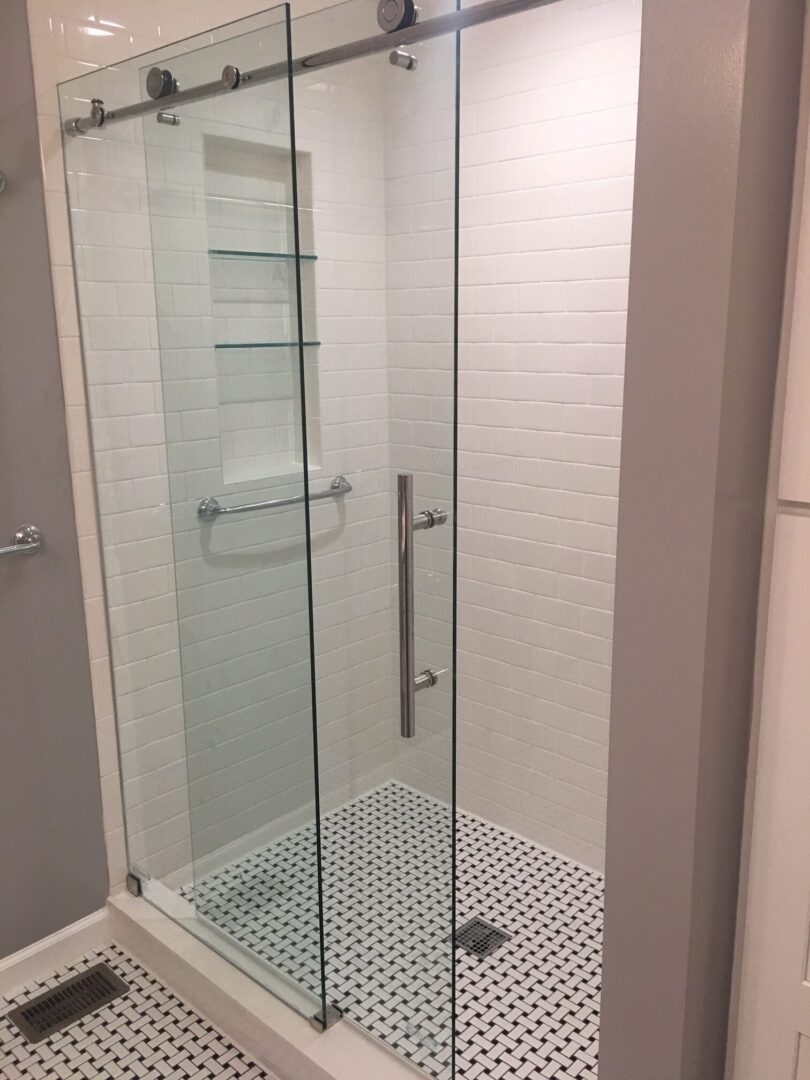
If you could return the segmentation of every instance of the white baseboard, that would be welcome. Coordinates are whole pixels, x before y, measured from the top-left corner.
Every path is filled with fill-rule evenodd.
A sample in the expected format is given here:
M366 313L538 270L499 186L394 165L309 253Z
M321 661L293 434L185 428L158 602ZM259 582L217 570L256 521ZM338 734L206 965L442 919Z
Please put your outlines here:
M48 975L61 966L70 962L85 953L109 944L111 939L107 909L102 909L23 949L0 960L0 996L4 996L19 987Z
M344 1019L325 1033L316 1032L309 1022L145 900L122 892L109 900L110 926L113 940L146 966L181 997L220 1028L232 1040L280 1080L413 1080L422 1074Z

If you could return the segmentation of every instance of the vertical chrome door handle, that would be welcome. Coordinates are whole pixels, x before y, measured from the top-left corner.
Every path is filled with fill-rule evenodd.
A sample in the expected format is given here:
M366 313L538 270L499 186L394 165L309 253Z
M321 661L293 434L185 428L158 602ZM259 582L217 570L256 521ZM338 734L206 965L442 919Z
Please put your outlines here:
M413 550L413 474L399 474L397 483L398 497L399 633L400 685L400 707L401 737L410 738L415 737L415 688L413 676L414 666L414 588L413 575L414 571Z
M399 648L400 672L400 712L401 734L402 738L412 738L416 735L415 697L416 691L436 686L440 674L429 668L415 675L414 612L414 579L413 530L429 529L447 522L447 512L441 509L428 510L414 516L413 507L413 474L403 473L397 477L398 508Z
M11 545L0 548L0 557L16 555L33 555L41 549L43 541L43 535L35 525L25 525L17 529L13 537L13 541Z

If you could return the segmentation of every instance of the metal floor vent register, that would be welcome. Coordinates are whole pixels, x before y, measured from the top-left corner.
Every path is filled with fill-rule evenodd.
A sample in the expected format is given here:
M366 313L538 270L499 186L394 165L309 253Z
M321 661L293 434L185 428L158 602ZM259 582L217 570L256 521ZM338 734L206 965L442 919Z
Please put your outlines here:
M106 963L100 962L80 973L65 980L34 998L10 1011L7 1015L30 1043L38 1042L65 1028L129 991L129 987Z
M455 936L455 943L471 954L479 958L484 958L490 955L508 940L512 935L476 916L458 929Z

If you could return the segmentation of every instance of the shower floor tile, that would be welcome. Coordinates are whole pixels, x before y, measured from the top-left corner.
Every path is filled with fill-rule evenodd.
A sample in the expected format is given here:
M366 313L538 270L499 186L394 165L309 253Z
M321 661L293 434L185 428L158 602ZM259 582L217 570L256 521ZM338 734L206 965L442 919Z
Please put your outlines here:
M273 1080L272 1076L233 1045L229 1040L114 944L88 955L43 980L19 990L0 1002L0 1076L5 1080L159 1080ZM7 1011L100 961L106 962L129 986L128 993L44 1040L30 1045L6 1016Z
M483 960L457 949L457 1076L463 1080L596 1080L597 1069L603 892L601 875L462 811L458 814L457 925L478 915L509 933L511 939ZM328 996L345 1014L439 1080L449 1080L449 890L450 814L448 808L406 786L391 781L323 818ZM316 901L312 884L314 826L306 827L237 861L181 893L196 900L198 912L315 993L319 993L319 945Z

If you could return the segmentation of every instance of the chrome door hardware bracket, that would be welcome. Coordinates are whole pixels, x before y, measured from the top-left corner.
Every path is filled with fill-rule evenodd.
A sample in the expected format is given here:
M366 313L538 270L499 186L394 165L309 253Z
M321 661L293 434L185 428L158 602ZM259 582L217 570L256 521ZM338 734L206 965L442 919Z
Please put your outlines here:
M36 553L41 549L44 538L40 530L35 525L24 525L17 529L14 534L12 544L8 546L0 548L0 556L25 555L31 555Z
M416 692L436 686L443 675L447 674L447 669L436 670L427 668L415 676L414 681L414 687Z
M139 897L143 895L142 882L139 876L131 872L126 875L126 888L134 896Z
M383 31L390 33L415 25L419 17L419 11L413 0L379 0L377 15L378 24Z
M180 89L178 82L170 70L154 66L147 73L145 86L147 93L151 99L156 100L178 93Z
M397 477L398 503L399 650L400 668L400 725L402 738L413 738L415 734L415 695L417 691L430 688L436 685L442 672L427 669L415 675L413 531L433 528L447 522L447 511L437 508L414 515L413 506L413 474L403 473Z
M413 522L413 529L418 530L429 529L439 525L445 524L447 520L447 512L439 508L433 508L435 509L423 511L416 515Z
M418 64L417 57L403 48L400 48L392 51L389 55L389 63L394 66L410 71L415 70Z
M324 1032L328 1030L343 1018L343 1010L332 1004L327 1004L325 1017L322 1010L315 1014L310 1019L310 1024L317 1032Z
M142 896L144 891L144 883L151 881L151 876L148 871L144 870L135 863L130 868L126 876L126 888L134 896Z

